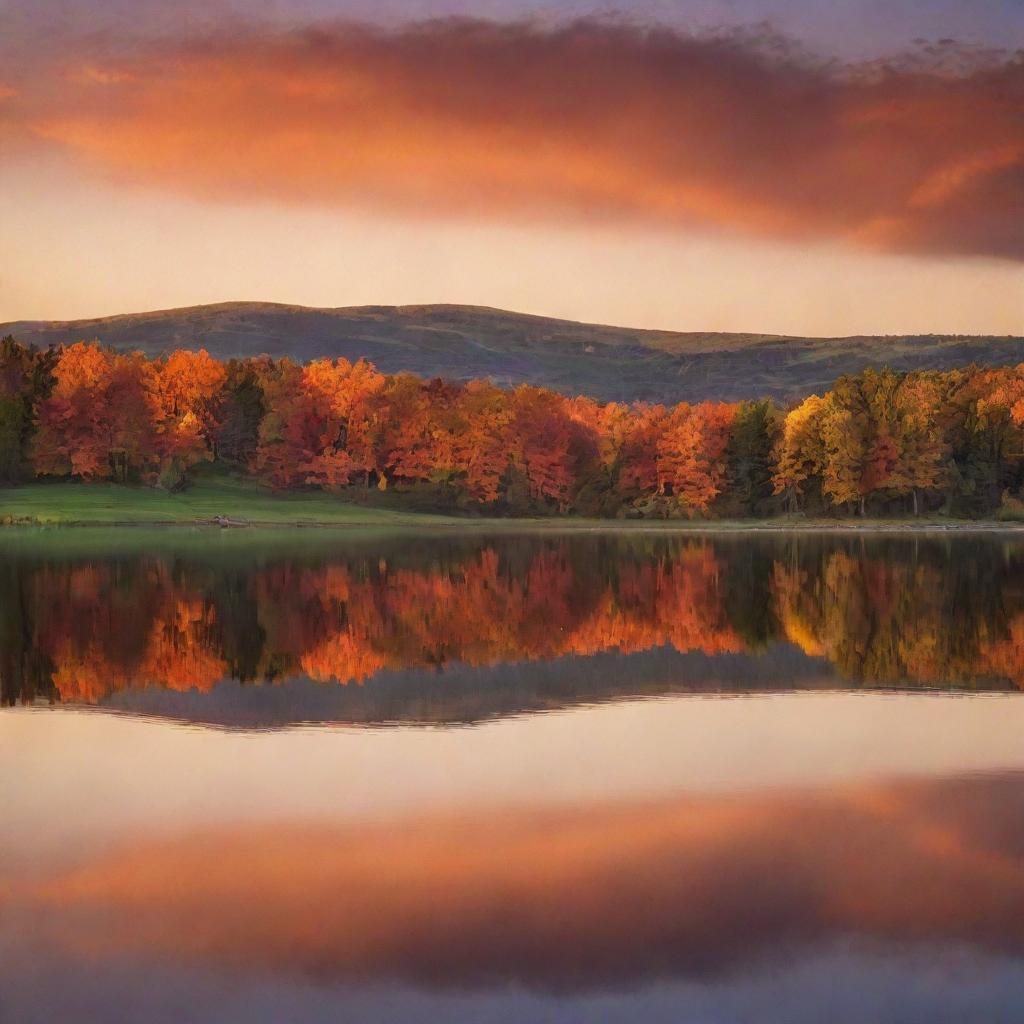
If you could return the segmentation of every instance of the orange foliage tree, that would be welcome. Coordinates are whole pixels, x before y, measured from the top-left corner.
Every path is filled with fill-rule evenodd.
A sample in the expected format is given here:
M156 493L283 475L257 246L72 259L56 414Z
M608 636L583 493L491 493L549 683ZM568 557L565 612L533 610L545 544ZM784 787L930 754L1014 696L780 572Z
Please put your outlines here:
M689 513L706 513L724 485L727 467L725 457L736 409L733 405L707 402L692 406L682 403L675 407L663 422L657 445L656 469L659 492L674 497L682 509Z
M509 465L511 448L512 412L507 392L486 381L471 381L461 389L454 403L452 429L452 465L471 499L484 504L491 504L499 500L503 480Z
M55 382L50 396L40 404L33 457L34 468L38 475L71 476L84 480L109 479L125 480L133 471L146 479L154 475L158 460L149 365L141 354L122 355L105 350L95 343L77 343L63 349L53 372Z

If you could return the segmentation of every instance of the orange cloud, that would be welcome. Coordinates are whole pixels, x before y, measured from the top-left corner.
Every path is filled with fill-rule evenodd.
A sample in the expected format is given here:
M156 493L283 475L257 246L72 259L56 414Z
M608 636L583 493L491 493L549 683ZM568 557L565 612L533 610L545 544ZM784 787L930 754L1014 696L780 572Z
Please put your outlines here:
M664 29L639 29L590 21L554 28L453 19L390 30L349 24L298 33L254 34L161 46L135 58L79 69L27 113L24 127L106 174L215 199L251 198L347 205L428 214L642 222L664 226L701 225L789 239L839 239L896 250L1024 256L1024 63L1019 59L952 72L915 66L840 70L732 38L692 38Z

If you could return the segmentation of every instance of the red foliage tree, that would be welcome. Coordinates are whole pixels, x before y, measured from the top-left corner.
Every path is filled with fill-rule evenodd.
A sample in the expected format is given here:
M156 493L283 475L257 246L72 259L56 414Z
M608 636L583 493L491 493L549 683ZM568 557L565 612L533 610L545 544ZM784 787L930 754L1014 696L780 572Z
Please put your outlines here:
M110 479L126 480L131 472L148 479L155 472L158 460L150 366L141 354L122 355L106 351L95 343L77 343L64 348L53 371L55 382L51 395L40 404L33 456L34 471L39 475L72 476L83 480Z
M570 416L565 398L547 390L524 385L514 391L512 397L512 428L514 459L525 475L531 496L538 501L552 503L561 513L568 510L578 480L581 467L587 460L596 457L597 446L594 436L584 425Z

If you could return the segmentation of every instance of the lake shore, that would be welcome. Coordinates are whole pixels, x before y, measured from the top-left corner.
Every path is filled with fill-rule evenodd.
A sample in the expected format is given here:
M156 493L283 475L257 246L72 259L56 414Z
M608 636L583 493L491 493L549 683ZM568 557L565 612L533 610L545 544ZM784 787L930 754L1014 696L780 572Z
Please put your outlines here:
M169 494L150 488L103 484L40 483L0 490L0 524L10 527L202 527L214 529L283 529L389 528L499 530L674 532L711 533L899 533L1024 532L1024 523L928 516L917 519L850 519L785 517L742 520L678 520L590 519L575 517L498 518L439 514L351 503L321 492L274 494L241 479L202 480L183 492Z

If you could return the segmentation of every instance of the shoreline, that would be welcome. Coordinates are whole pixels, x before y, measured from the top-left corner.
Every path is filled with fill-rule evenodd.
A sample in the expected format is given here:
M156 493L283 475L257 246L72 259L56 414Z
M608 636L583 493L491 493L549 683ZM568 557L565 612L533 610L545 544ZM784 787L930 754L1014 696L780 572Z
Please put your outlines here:
M734 534L783 533L860 534L1024 533L1024 523L985 520L954 522L933 521L909 522L883 520L856 522L828 521L706 521L694 522L682 520L596 520L576 518L473 518L443 517L439 514L407 512L394 521L354 518L348 521L265 519L220 521L208 518L151 520L143 518L114 519L50 520L43 518L13 518L0 521L0 529L12 530L119 529L200 530L213 532L274 530L345 531L379 529L414 531L453 530L498 531L537 530L547 532L594 532Z

